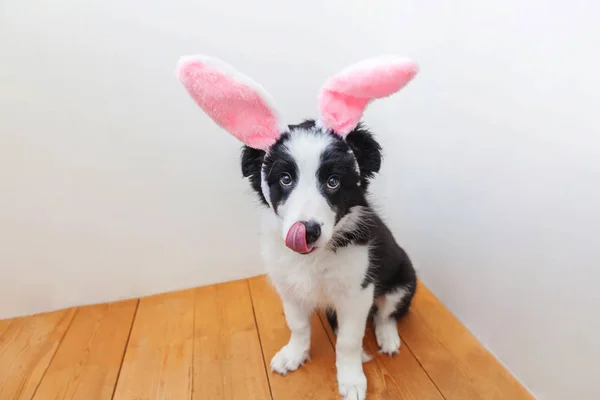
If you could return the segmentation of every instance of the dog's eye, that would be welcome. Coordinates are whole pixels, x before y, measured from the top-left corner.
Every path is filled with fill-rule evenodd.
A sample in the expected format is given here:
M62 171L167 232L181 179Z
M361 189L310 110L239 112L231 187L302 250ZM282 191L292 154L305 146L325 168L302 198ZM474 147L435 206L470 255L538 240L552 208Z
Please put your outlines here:
M280 176L280 180L279 181L281 186L287 187L291 185L293 181L290 175L286 173L285 173Z
M336 176L330 176L327 181L327 185L328 189L333 190L335 190L339 188L340 184L340 179Z

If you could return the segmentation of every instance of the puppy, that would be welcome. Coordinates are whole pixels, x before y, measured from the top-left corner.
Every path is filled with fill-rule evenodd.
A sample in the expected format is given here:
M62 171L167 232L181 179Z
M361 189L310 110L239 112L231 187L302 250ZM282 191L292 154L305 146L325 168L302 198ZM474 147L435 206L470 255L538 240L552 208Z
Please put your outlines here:
M367 197L369 183L381 167L381 147L370 132L360 121L365 108L372 100L389 96L404 87L417 73L417 66L409 60L395 57L381 57L360 62L331 77L323 87L319 96L319 118L294 125L284 124L264 89L229 65L212 57L193 56L181 58L176 74L195 102L220 126L244 143L241 159L242 175L247 178L262 205L261 252L269 276L282 300L286 320L291 332L290 341L271 359L271 370L284 375L299 368L309 357L312 313L317 308L325 309L328 321L336 333L336 362L339 393L346 399L366 399L367 384L362 365L363 358L362 342L368 318L373 318L377 342L382 352L391 355L399 351L400 341L396 321L407 312L416 289L416 273L407 254L397 243L389 229L369 204Z

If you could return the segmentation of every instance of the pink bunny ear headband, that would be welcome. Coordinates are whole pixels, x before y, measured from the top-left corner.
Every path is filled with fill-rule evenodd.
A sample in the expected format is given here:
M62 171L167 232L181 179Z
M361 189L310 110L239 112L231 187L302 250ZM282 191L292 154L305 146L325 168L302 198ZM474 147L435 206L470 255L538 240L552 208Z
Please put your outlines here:
M282 122L267 92L259 85L227 64L215 58L200 55L182 57L177 66L176 75L196 103L220 126L249 147L266 150L277 140L281 133L288 131L287 125ZM365 109L371 101L389 96L404 87L419 71L415 63L407 59L395 57L380 57L359 62L329 78L321 90L318 101L320 125L345 138L358 124Z

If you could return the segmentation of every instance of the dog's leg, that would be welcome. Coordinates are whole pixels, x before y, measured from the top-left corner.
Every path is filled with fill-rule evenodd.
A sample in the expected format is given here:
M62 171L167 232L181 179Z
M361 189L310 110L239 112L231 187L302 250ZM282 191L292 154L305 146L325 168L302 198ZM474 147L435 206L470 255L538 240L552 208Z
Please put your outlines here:
M377 342L382 352L391 356L399 351L401 343L400 337L398 333L397 322L394 314L405 299L409 292L404 287L399 289L380 297L375 300L378 309L374 317L375 334Z
M311 333L311 317L312 309L296 301L283 301L284 312L288 326L291 332L290 341L271 359L271 370L284 375L295 370L305 362L309 357L309 353Z
M362 366L362 343L369 311L373 302L373 285L369 285L366 289L362 289L353 298L344 298L336 305L338 320L338 331L336 347L336 362L339 391L345 400L364 400L366 396L367 383Z
M337 336L338 327L337 322L337 315L334 309L329 308L327 309L326 310L326 315L328 322L334 333ZM363 350L361 356L362 362L365 363L371 361L372 359L371 355L370 355Z

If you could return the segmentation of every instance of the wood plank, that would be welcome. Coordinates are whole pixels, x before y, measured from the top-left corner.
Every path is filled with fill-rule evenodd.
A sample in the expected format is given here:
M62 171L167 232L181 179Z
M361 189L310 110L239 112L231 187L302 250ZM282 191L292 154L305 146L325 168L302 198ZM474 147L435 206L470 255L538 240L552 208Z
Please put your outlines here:
M0 339L0 390L0 399L18 400L23 399L31 399L68 328L76 312L75 308L36 315L16 319L11 322L4 334Z
M300 399L307 400L336 399L340 397L338 393L336 378L334 350L318 317L315 312L312 322L311 360L297 370L284 376L271 372L268 366L271 359L281 347L285 345L289 339L289 330L286 324L281 301L264 276L250 279L250 286L258 329L269 377L273 399L278 400Z
M192 362L194 311L194 290L188 290L143 298L140 300L118 380L117 387L113 398L117 400L176 399L191 399L192 377Z
M410 311L406 318L399 323L400 335L446 399L495 400L507 399L516 400L533 398L528 392L477 340L425 286L420 282Z
M2 337L6 331L7 331L13 320L11 319L6 319L4 320L0 320L0 338L2 338Z
M121 363L130 331L138 300L131 300L122 302L80 307L71 325L53 359L34 397L35 400L56 399L107 400L112 397Z
M379 348L377 344L372 325L368 323L363 342L363 348L373 359L363 365L368 384L367 393L367 399L392 400L396 399L417 400L443 400L442 396L406 346L401 347L400 353L391 357L379 353ZM323 314L319 313L320 318L331 341L335 345L336 337Z
M244 280L198 288L195 294L194 372L193 381L193 400L247 399L264 400L270 398L269 386L254 316L248 281Z

